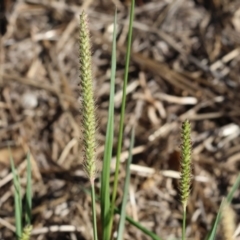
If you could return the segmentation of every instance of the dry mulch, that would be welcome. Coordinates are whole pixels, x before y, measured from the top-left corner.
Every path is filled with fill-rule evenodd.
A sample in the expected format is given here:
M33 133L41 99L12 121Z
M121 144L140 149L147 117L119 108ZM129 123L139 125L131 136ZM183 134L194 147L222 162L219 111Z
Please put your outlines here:
M239 171L240 147L240 93L240 1L194 0L168 0L156 1L138 0L135 13L133 48L130 67L122 160L123 162L120 175L122 186L125 175L123 166L127 156L131 127L136 123L136 141L131 169L132 174L127 214L165 239L175 239L181 237L181 224L182 210L178 195L179 145L179 135L181 123L186 118L190 120L192 125L193 156L193 173L192 193L189 201L187 234L190 239L204 239L215 216L222 198L227 194ZM33 168L33 211L34 239L92 239L90 198L87 192L89 184L82 169L80 112L78 43L79 35L78 29L79 15L84 8L88 14L92 43L94 80L99 128L97 137L99 142L98 155L102 160L108 106L112 26L115 2L118 8L118 59L115 102L116 120L116 128L114 156L116 152L116 141L121 101L121 92L124 70L124 60L127 36L129 1L111 0L88 1L72 0L67 1L45 0L5 0L1 3L0 84L1 88L0 109L0 239L12 239L14 222L13 193L7 146L11 146L13 155L19 170L23 187L25 186L26 152L30 149ZM127 223L124 239L150 239ZM232 206L238 223L239 202L239 190L234 198ZM121 203L122 187L120 187L118 204ZM217 239L221 239L221 230Z

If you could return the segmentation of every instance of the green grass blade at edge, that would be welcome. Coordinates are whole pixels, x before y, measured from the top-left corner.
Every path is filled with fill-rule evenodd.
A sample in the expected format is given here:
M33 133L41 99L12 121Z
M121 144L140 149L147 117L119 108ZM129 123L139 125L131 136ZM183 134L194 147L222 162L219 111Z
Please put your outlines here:
M117 14L117 10L115 10L114 23L113 39L112 46L111 72L110 93L109 102L108 117L108 121L106 135L106 139L104 153L103 167L102 171L101 180L101 193L100 197L101 205L101 216L103 232L103 239L107 240L110 239L111 231L109 223L110 223L110 189L109 185L110 179L110 167L112 156L112 152L114 132L114 102L115 86L116 64L116 30Z
M132 38L132 34L133 24L134 14L135 0L132 0L131 3L130 15L129 24L128 34L127 47L126 58L125 63L124 82L123 87L122 102L120 118L120 122L118 136L117 154L114 181L112 198L111 203L112 208L111 209L111 214L110 221L111 219L110 226L110 230L112 230L113 220L114 210L116 198L118 183L118 179L120 162L120 158L122 146L123 134L123 129L125 113L126 101L126 91L128 80L129 67L131 51Z
M132 129L130 145L129 151L129 155L126 167L126 174L124 188L124 192L121 209L119 225L118 229L117 240L119 240L123 239L124 228L126 215L126 206L127 202L129 185L130 179L130 165L132 161L132 151L134 144L135 133L134 126Z
M229 204L232 200L233 198L233 196L234 194L237 189L239 188L240 184L240 174L239 174L236 180L229 193L230 194L228 194L226 199Z
M14 201L15 207L14 205L15 215L15 221L16 231L16 235L19 240L22 235L22 203L21 192L21 188L18 174L15 167L13 158L12 157L11 150L9 149L10 160L12 173L13 177L14 191Z
M220 221L221 214L221 210L223 205L223 201L222 201L219 209L215 220L211 229L206 239L207 240L211 240L215 239L216 234L219 221Z
M152 238L154 240L161 240L163 239L159 237L154 233L143 226L138 222L137 222L128 216L126 216L126 220L131 224L144 233L148 236ZM116 208L115 209L115 213L116 213L120 214L120 210Z
M212 227L206 239L209 240L214 240L216 235L217 229L221 216L221 212L223 204L223 202L222 200L220 207L218 211L218 213ZM234 194L237 189L239 188L240 184L240 174L239 174L234 184L231 189L226 198L227 202L230 203L232 201L233 197Z
M27 158L27 182L26 193L26 197L25 208L26 212L25 214L26 224L29 225L31 224L31 217L32 201L32 189L31 176L32 178L31 171L31 165L30 154L28 151Z

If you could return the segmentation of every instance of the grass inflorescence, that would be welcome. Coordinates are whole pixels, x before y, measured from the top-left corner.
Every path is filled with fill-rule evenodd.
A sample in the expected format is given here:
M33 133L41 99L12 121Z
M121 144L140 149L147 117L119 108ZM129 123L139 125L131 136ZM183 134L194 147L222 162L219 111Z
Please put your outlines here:
M192 174L191 159L191 150L192 146L191 141L191 126L189 121L185 120L182 124L181 133L181 160L180 166L181 168L180 173L181 171L180 182L180 188L181 200L183 208L183 214L182 235L182 240L186 239L185 238L186 222L186 210L188 199L190 194L191 178Z
M80 82L81 89L82 107L82 124L83 128L84 158L84 169L90 181L91 185L92 208L93 226L93 231L94 239L98 240L97 231L96 209L95 202L95 189L94 182L96 175L96 127L95 106L94 97L93 84L91 56L91 46L90 41L89 30L87 24L87 17L84 11L80 16L80 42L79 46L80 50L80 55L79 59L80 63L81 81Z
M83 131L84 153L84 164L85 170L91 182L94 181L96 172L96 127L95 106L93 86L92 68L91 57L91 48L88 25L87 22L87 17L84 11L80 16L80 59L79 57L80 63L80 67L81 79L80 84L81 88L82 108L82 121Z
M192 176L191 157L191 150L192 146L191 139L190 133L191 135L191 127L190 122L187 120L182 123L181 134L181 172L180 183L181 201L184 208L185 209L186 209L187 203L190 193L191 180Z
M24 227L22 235L20 239L21 240L30 240L30 236L32 231L32 226L30 225L28 225Z

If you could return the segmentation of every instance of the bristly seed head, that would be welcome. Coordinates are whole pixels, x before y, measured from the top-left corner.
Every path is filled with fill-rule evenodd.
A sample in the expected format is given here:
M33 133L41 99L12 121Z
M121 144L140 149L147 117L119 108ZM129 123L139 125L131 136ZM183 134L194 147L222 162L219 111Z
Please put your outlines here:
M30 240L30 236L32 231L32 226L30 225L26 225L28 226L24 227L22 235L20 239L21 240Z
M91 61L91 47L89 34L89 30L87 24L87 16L83 11L80 17L80 67L81 79L80 86L81 90L82 106L82 123L83 127L84 157L84 167L87 174L91 182L93 182L95 178L96 168L96 127L95 106L93 88L93 83Z
M191 139L191 126L189 121L185 120L182 124L181 135L181 169L180 184L181 200L184 210L186 210L186 208L190 192L191 180L192 175L191 158L191 150L192 146Z

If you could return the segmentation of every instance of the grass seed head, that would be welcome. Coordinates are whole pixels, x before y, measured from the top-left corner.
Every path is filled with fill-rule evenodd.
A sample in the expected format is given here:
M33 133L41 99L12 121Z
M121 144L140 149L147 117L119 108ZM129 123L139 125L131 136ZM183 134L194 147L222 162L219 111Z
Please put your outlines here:
M30 225L26 225L28 226L24 227L22 235L23 236L19 239L22 240L30 240L30 236L32 231L32 226Z
M191 126L189 121L185 120L182 124L181 133L181 165L180 163L181 168L180 185L181 199L184 209L186 209L187 204L190 192L191 180L192 175L191 158L191 150L192 146L191 141Z
M81 77L80 85L81 89L82 107L82 119L83 131L84 153L84 167L87 174L91 182L95 180L96 166L96 127L95 106L93 86L92 70L91 61L91 48L89 32L87 21L87 15L83 12L80 16L80 59L79 57L80 65L80 71Z

